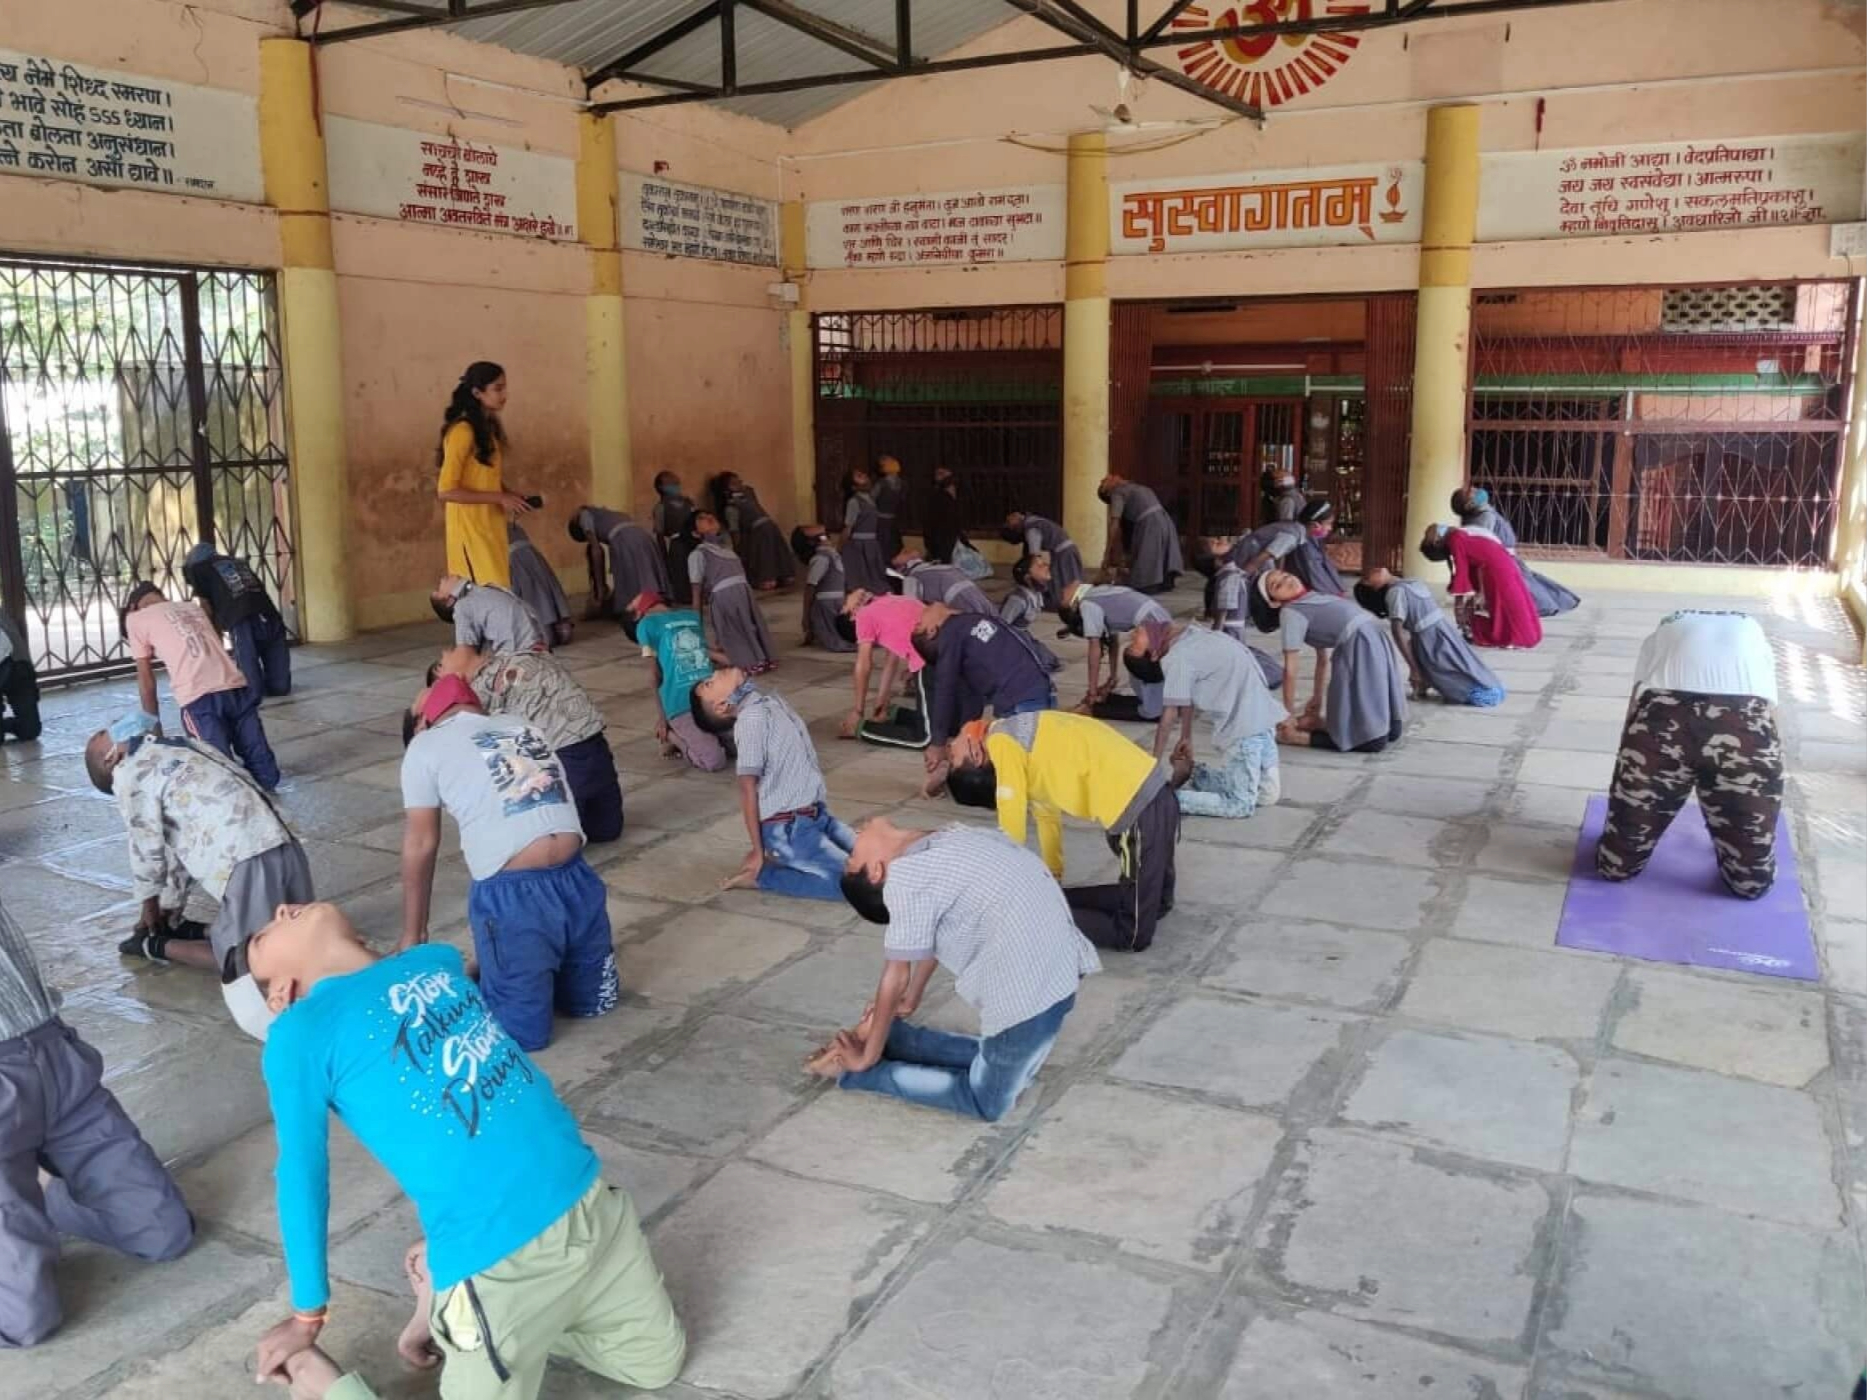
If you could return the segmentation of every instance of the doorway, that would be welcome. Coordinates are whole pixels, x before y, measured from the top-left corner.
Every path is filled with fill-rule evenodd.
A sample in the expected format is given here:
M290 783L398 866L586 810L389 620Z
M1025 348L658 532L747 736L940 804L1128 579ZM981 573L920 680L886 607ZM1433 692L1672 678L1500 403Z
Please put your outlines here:
M0 258L0 604L24 633L40 676L54 680L106 673L129 664L117 610L132 584L147 578L173 597L187 596L180 571L188 551L202 539L249 562L271 589L294 637L298 622L281 351L272 277L255 271L149 267L44 259Z

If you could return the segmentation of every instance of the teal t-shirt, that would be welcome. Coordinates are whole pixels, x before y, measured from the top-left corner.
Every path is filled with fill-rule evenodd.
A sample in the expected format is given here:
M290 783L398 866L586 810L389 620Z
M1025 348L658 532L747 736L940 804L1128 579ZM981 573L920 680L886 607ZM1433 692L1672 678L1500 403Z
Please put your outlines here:
M582 1197L598 1175L598 1161L546 1077L489 1014L456 949L424 944L353 973L321 981L274 1022L261 1060L279 1142L276 1176L279 1221L294 1307L310 1309L327 1303L328 1116L339 1116L414 1203L427 1242L430 1271L438 1291L489 1268L542 1233Z
M650 614L638 623L638 636L643 646L654 650L662 675L659 697L664 717L671 720L690 713L690 699L693 686L713 673L714 667L709 655L701 622L696 611L682 609Z

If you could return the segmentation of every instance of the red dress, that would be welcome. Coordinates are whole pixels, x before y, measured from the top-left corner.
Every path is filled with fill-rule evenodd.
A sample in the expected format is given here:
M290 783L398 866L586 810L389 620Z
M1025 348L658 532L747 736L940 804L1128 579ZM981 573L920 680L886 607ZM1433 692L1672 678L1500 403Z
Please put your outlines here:
M1446 536L1452 570L1451 592L1456 595L1477 593L1481 599L1481 612L1472 618L1471 641L1478 646L1534 648L1542 639L1541 621L1516 559L1499 541L1453 529Z

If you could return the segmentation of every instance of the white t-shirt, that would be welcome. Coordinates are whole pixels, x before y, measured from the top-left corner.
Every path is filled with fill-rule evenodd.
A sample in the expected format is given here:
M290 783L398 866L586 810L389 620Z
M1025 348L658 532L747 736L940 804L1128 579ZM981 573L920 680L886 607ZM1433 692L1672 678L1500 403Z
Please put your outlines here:
M564 832L583 835L562 765L541 734L517 718L459 711L437 726L417 734L404 755L401 776L405 809L445 807L459 825L463 857L475 882L489 878L538 837Z
M1635 669L1635 693L1655 689L1722 695L1751 695L1776 703L1778 696L1773 657L1762 627L1748 613L1685 611L1667 616L1643 644Z

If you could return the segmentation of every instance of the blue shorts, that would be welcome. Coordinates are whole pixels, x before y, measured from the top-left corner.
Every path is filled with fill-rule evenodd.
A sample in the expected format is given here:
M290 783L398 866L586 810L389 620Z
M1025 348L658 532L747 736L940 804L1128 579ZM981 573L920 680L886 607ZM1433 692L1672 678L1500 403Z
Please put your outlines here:
M554 1011L572 1017L593 1017L607 1013L619 1003L619 986L604 884L580 855L554 868L503 872L472 884L467 908L479 965L481 998L508 1034L527 1052L541 1049L550 1042Z

